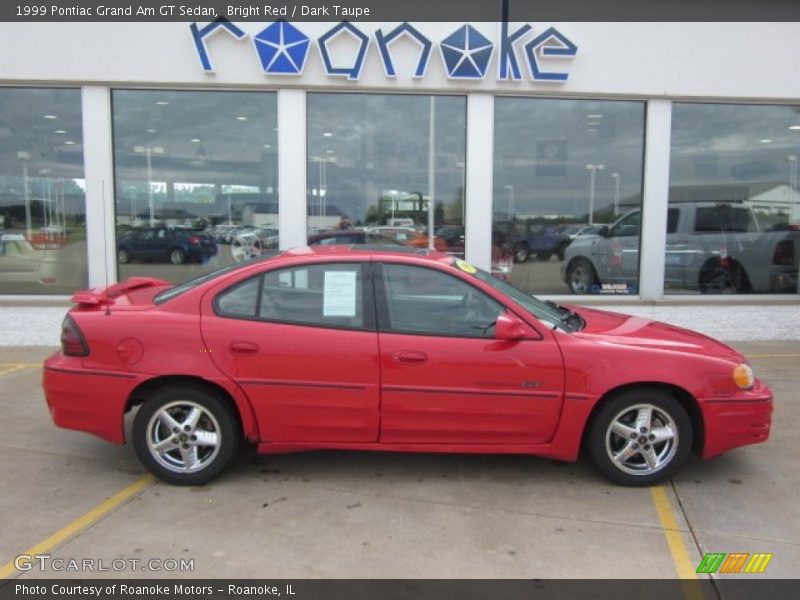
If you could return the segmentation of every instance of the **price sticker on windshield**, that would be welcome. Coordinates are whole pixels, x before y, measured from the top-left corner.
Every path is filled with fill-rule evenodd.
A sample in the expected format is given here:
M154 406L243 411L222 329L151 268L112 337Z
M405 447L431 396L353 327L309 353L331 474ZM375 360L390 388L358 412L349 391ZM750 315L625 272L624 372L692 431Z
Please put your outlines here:
M461 259L457 259L455 263L458 268L467 273L471 274L475 274L478 270L474 266Z

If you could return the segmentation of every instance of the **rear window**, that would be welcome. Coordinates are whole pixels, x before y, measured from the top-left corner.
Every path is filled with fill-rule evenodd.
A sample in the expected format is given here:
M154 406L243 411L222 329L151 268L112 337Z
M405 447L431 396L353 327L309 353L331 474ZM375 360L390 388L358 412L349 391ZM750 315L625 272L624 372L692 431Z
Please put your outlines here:
M155 296L153 302L157 305L161 304L185 293L192 289L213 279L254 263L255 262L268 259L278 255L278 251L270 253L241 263L232 264L199 276L177 285L162 292Z

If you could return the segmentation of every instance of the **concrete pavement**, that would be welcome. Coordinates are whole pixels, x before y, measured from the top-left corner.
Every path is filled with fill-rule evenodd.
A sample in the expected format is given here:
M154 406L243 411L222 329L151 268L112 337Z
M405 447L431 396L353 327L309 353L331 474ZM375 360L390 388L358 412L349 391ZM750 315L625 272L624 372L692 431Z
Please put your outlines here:
M616 487L600 477L588 463L566 464L526 456L462 456L422 454L313 452L269 457L245 456L235 470L204 487L180 488L158 483L143 488L47 551L53 558L113 560L192 559L192 572L142 571L140 567L97 573L32 570L14 577L101 577L470 578L672 578L679 570L651 490ZM775 555L762 577L795 577L800 558L800 481L795 458L799 449L800 394L795 383L800 354L795 343L740 343L736 345L750 356L757 373L775 387L777 405L772 437L766 444L744 448L706 463L694 458L666 489L667 502L691 567L696 567L705 552L770 552ZM5 484L0 495L3 534L0 538L0 565L52 535L144 475L130 446L117 447L85 434L57 429L50 421L40 387L40 369L35 366L47 353L42 347L0 350L0 365L0 405L6 426L0 440L0 480Z

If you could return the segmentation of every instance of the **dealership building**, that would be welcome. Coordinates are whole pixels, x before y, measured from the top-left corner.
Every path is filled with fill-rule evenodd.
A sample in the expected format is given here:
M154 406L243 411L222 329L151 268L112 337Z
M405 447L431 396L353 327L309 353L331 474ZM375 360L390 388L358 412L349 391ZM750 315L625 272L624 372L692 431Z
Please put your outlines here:
M366 230L379 235L417 237L486 269L502 270L527 292L561 301L606 305L719 333L716 328L732 327L728 340L757 337L800 338L797 265L800 258L800 84L795 63L800 51L797 23L399 22L307 22L233 18L227 22L0 23L0 244L0 299L7 314L30 320L36 305L64 304L73 291L145 274L178 282L276 247L283 249L305 245L309 237L332 231ZM215 254L194 256L190 246L206 236L215 240Z

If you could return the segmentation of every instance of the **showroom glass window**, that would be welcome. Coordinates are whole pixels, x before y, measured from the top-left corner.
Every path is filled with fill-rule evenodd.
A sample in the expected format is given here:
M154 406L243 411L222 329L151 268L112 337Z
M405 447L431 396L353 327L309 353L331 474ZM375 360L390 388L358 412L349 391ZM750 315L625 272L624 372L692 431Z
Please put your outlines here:
M276 248L278 244L277 120L276 94L271 92L249 92L117 90L112 91L117 244L120 280L137 275L153 276L179 282L226 264L242 261Z
M798 159L800 155L800 106L675 103L673 107L667 245L665 259L665 293L697 294L764 293L797 293L800 240L800 190L798 186Z
M0 223L0 294L69 294L88 285L85 216L85 194L80 91L75 89L0 88Z
M308 95L307 231L310 236L333 230L365 229L387 235L408 245L434 248L464 256L464 197L466 130L466 99L460 96L393 95L334 93L313 93ZM429 217L433 223L433 233L429 235Z
M629 217L624 228L614 228L615 221L641 209L642 195L645 107L644 102L521 98L502 97L495 100L493 219L493 254L513 254L511 281L525 291L536 294L594 293L599 294L637 294L638 290L640 230L638 217ZM628 226L634 221L637 225L634 231Z

